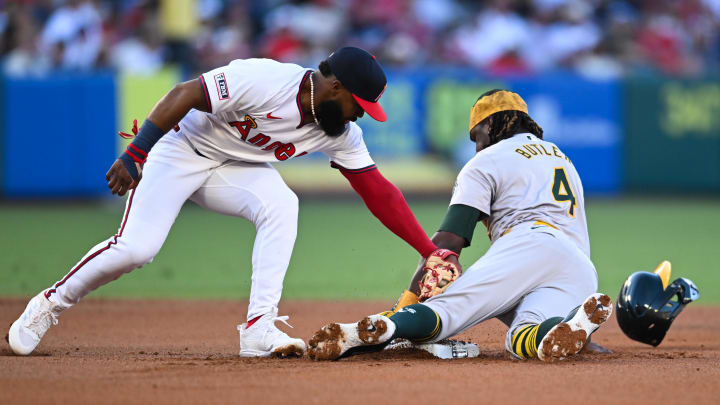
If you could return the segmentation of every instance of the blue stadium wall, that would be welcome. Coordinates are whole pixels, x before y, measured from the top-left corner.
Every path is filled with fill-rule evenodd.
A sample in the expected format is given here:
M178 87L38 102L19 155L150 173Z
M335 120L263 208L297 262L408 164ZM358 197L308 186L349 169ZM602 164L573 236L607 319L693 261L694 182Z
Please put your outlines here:
M101 195L107 190L104 175L116 156L116 94L114 77L110 74L97 74L89 76L60 75L39 79L27 79L5 78L0 86L1 98L0 159L2 163L0 169L2 194L7 197L88 197Z
M389 85L382 101L390 119L385 123L377 123L368 118L361 121L369 150L378 159L409 158L431 154L444 158L459 168L475 151L467 139L469 110L479 95L492 88L505 88L518 92L527 101L530 113L544 129L546 139L559 145L575 164L582 178L586 193L613 194L625 191L720 191L720 81L707 79L679 80L637 78L620 81L591 81L568 73L526 78L486 78L466 69L432 69L418 70L388 70ZM117 131L124 100L139 96L122 94L118 78L108 72L89 75L60 75L37 79L0 78L0 195L6 198L81 197L108 196L104 175L118 153Z

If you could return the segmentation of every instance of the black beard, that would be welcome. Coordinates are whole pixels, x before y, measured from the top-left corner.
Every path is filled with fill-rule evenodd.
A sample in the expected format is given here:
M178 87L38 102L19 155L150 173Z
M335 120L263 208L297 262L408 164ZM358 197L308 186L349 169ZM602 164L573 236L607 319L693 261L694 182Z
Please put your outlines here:
M316 111L316 117L322 130L328 135L332 137L336 137L341 135L345 132L346 126L345 120L343 117L341 106L338 102L332 100L328 100L318 104Z

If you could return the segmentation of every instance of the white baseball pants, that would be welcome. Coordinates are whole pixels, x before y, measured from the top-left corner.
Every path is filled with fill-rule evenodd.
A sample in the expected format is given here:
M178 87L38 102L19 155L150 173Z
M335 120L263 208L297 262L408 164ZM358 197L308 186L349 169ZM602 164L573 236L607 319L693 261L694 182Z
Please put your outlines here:
M283 282L297 234L298 199L284 182L278 172L268 163L217 162L198 155L181 133L170 131L153 147L145 163L141 182L129 195L121 225L117 234L93 247L70 271L66 276L45 292L46 296L59 304L69 307L97 288L133 270L151 262L162 246L181 208L187 199L215 212L247 219L255 225L257 232L252 253L252 281L248 314L248 319L267 313L277 306L281 297Z
M496 317L509 326L505 344L507 350L513 354L511 339L516 330L527 324L538 324L549 318L557 316L563 317L597 290L597 273L591 260L562 232L548 226L526 222L512 227L510 232L493 243L485 254L472 265L443 293L423 302L440 316L442 324L441 333L433 340L438 341L458 334L486 320Z

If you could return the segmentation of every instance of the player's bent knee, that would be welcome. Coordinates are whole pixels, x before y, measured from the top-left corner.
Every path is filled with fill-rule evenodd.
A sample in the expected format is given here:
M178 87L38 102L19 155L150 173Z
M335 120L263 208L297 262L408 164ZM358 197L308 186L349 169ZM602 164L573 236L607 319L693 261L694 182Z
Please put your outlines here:
M288 189L289 194L287 200L288 201L287 208L288 212L287 215L296 219L297 219L299 211L299 200L296 194L292 190Z
M290 189L286 187L286 192L284 198L284 207L289 210L296 215L299 210L299 199L295 193Z
M129 265L135 268L143 266L151 262L160 250L161 245L154 243L141 244L128 244L127 246L126 259Z
M297 220L299 209L299 200L296 194L287 187L283 192L276 193L273 197L268 199L265 204L266 219L272 220L277 219L283 222L288 222L294 227Z

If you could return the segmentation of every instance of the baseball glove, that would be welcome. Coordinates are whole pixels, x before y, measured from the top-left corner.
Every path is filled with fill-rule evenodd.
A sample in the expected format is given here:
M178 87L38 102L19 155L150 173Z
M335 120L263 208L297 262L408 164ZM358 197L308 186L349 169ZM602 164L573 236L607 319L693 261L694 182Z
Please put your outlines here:
M422 302L429 298L442 293L461 275L462 271L460 266L457 260L458 256L455 252L445 249L438 249L431 253L427 258L423 269L425 273L419 282L420 292L419 301Z

